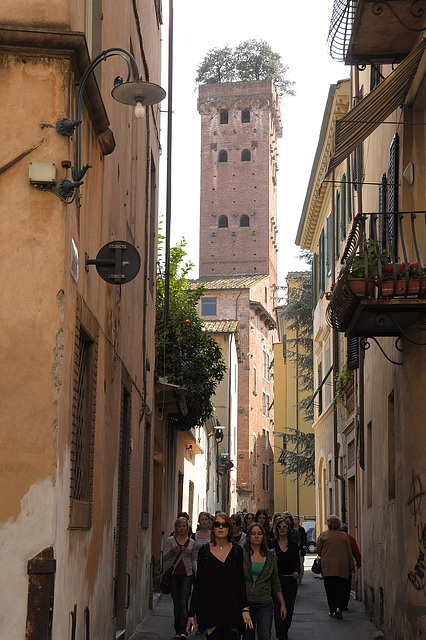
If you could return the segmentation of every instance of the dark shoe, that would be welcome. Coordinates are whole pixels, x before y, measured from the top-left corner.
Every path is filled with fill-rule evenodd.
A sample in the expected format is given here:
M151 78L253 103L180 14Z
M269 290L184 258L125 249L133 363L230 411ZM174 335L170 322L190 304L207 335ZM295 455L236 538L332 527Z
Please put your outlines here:
M343 616L341 611L338 607L336 610L335 617L338 619L342 620L343 618Z
M329 615L329 617L334 618L336 618L336 614L335 612L331 612L327 615Z

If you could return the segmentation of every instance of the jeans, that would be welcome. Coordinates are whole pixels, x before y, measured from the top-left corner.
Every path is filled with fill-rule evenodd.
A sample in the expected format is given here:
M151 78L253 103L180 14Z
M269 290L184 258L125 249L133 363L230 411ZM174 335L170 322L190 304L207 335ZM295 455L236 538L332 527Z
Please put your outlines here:
M186 633L186 626L188 618L188 605L193 579L193 575L177 575L173 574L171 578L171 591L174 607L174 625L176 634Z
M280 616L280 604L278 599L275 594L273 594L274 602L274 616L276 636L277 640L285 640L288 635L288 631L291 625L296 597L298 589L298 581L292 577L282 576L280 574L280 582L282 590L282 594L286 605L287 613L286 619L282 620Z
M273 602L271 600L266 602L249 602L249 607L251 619L254 627L253 629L246 629L244 635L244 640L255 640L255 630L257 630L257 640L270 640L272 627L273 613Z
M324 584L330 613L334 613L338 607L342 611L346 604L346 597L348 580L337 576L324 576Z

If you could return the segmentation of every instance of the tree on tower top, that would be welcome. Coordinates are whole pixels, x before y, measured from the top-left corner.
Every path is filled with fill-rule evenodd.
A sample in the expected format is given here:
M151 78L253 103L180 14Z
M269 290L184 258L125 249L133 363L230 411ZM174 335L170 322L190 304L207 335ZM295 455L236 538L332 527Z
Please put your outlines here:
M242 43L233 50L227 45L222 48L214 48L207 53L197 70L196 82L206 84L240 81L255 81L268 79L272 80L278 96L282 98L286 95L294 95L293 87L294 83L286 78L288 68L283 65L280 55L272 50L269 44L265 41L252 39Z

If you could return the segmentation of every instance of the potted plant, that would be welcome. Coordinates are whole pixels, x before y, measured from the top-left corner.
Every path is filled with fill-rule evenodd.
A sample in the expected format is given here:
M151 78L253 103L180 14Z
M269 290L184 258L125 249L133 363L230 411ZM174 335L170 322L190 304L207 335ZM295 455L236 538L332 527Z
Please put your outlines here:
M426 291L426 267L419 267L418 262L414 263L410 263L408 266L409 277L408 290L408 294L416 294L421 297L425 295Z
M348 288L351 293L360 297L368 297L372 296L374 292L375 280L378 274L378 260L380 259L381 263L386 263L388 260L388 253L383 250L378 251L375 243L373 239L368 239L365 243L363 249L352 258L348 263L341 278L346 278L346 283Z

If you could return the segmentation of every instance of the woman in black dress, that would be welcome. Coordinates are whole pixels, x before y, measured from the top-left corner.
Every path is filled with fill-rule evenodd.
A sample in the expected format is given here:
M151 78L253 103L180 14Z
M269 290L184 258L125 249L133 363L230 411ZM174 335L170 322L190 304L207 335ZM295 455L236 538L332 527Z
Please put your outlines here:
M294 606L298 588L298 581L300 570L300 564L299 547L296 541L293 540L288 521L284 518L280 518L276 521L275 528L276 534L273 547L277 557L279 578L285 603L286 603L287 615L284 621L280 616L280 606L278 600L274 601L274 613L276 636L277 640L287 640L288 636L288 631L292 621Z
M197 573L189 609L189 615L186 629L189 634L194 627L194 617L196 616L199 630L210 640L237 640L246 627L252 627L247 602L243 566L243 550L238 544L232 543L231 539L233 531L231 520L227 514L218 512L215 516L213 523L211 535L211 542L201 547L198 554Z

